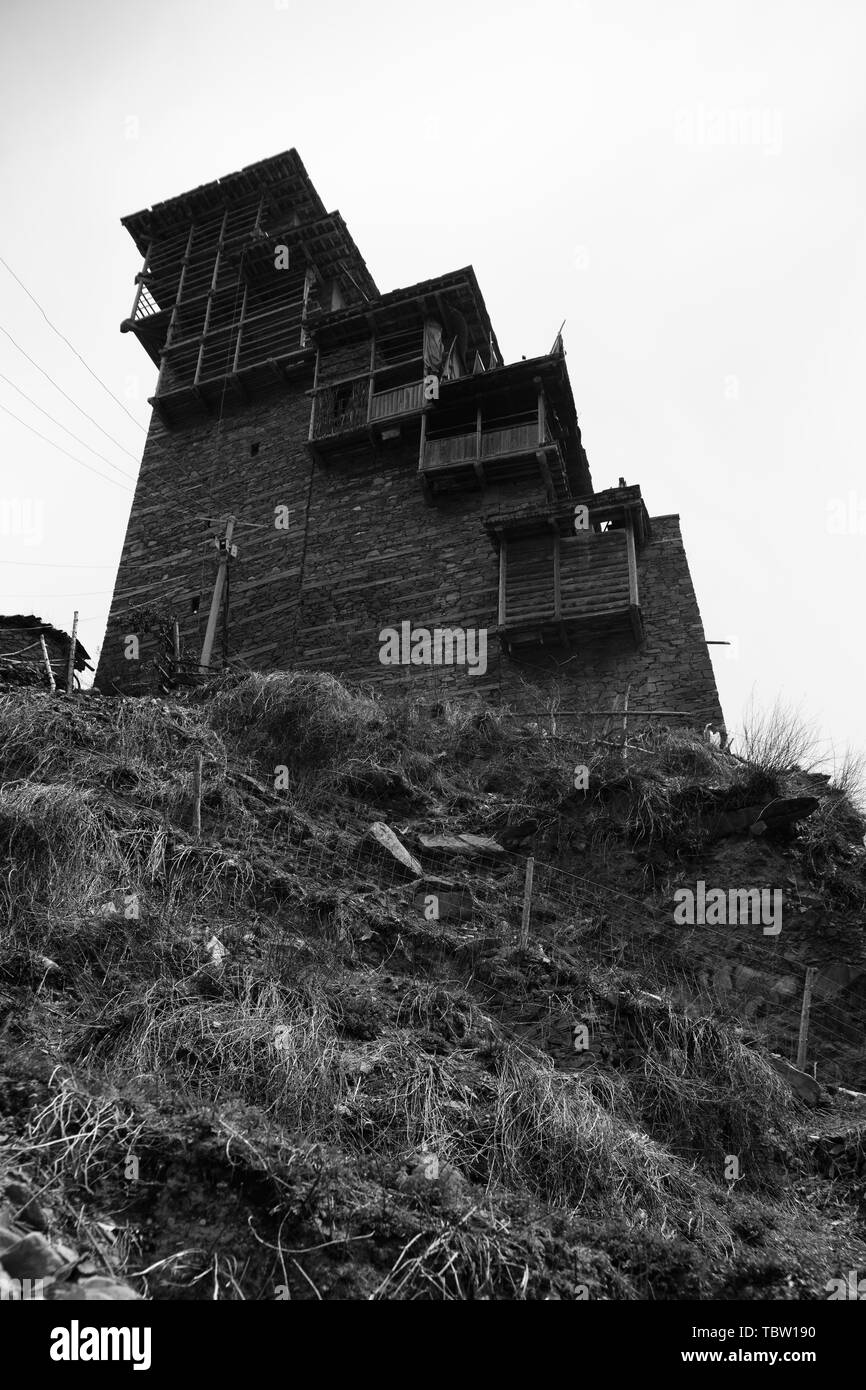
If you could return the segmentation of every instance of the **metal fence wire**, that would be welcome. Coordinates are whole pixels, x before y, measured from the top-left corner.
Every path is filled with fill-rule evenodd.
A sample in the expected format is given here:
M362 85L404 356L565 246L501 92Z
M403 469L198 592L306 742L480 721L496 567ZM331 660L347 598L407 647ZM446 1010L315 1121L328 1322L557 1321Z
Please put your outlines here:
M361 843L307 841L279 846L284 871L307 901L309 925L322 924L322 891L329 899L325 916L341 901L351 904L354 894L375 894L382 912L415 925L412 942L398 941L409 969L415 956L419 974L454 969L455 937L465 941L467 961L478 942L555 959L564 951L597 971L615 970L638 990L652 993L693 1018L709 1014L726 1020L792 1063L796 1061L806 967L802 959L787 955L784 934L765 936L756 924L678 926L669 911L647 900L641 901L601 883L514 852L467 847L465 855L449 850L409 850L413 863L405 864L378 842L365 838ZM837 999L843 988L818 974L810 1014L808 1063L822 1079L852 1086L866 1084L866 998L850 990L843 1008Z

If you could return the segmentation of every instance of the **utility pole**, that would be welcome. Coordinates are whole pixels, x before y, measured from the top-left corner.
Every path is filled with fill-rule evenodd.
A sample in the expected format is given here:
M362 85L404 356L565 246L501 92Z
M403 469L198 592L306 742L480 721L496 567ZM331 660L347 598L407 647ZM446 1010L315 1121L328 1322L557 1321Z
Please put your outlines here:
M227 522L224 540L215 542L219 551L219 563L205 636L199 665L203 668L208 668L210 664L218 619L224 593L229 558L237 554L237 547L231 544L236 517L230 516Z

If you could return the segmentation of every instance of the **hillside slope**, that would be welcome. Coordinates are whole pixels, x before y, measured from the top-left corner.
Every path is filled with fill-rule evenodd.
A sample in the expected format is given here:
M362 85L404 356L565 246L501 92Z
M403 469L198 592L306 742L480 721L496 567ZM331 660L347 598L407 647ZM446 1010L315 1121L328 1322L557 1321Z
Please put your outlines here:
M557 736L500 711L375 699L324 676L239 677L181 700L64 698L25 690L0 695L0 1193L0 1281L42 1277L46 1298L270 1299L826 1298L828 1281L866 1266L863 1174L866 1076L863 822L842 792L822 779L745 763L689 734L650 729L623 752L610 737ZM700 880L723 888L776 887L783 895L783 930L773 937L756 925L676 926L673 895ZM805 965L816 967L809 1061L817 1062L817 1084L790 1077L767 1049L794 1058ZM201 830L195 824L197 755L202 755Z

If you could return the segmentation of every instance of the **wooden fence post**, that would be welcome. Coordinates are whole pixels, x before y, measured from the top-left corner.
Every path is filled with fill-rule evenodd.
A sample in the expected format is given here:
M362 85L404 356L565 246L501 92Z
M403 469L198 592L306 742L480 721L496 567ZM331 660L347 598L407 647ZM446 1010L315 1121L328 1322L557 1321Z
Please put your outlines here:
M623 721L622 725L623 731L623 764L627 767L628 759L628 711L631 685L630 687L630 682L627 686L624 698L623 711Z
M193 776L193 821L192 830L196 839L200 838L201 832L201 802L203 757L202 752L197 752Z
M66 683L66 694L71 695L73 690L74 668L76 645L77 631L79 615L78 610L75 610L70 641Z
M801 1071L805 1070L806 1062L809 1020L813 983L818 972L816 967L809 966L806 972L801 1012L796 1067Z
M534 859L531 855L527 860L521 925L519 942L520 948L526 948L529 943L529 933L534 871Z
M52 693L56 690L56 684L45 641L44 634L40 634L40 643L50 689Z

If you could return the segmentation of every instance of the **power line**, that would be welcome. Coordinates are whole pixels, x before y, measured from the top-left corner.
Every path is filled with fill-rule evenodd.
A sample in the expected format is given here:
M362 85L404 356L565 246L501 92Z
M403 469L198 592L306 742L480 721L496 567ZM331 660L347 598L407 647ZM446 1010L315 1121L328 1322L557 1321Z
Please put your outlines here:
M113 569L115 566L107 565L89 565L77 563L55 562L30 562L4 559L0 559L0 564L27 567L76 568L88 569L103 568Z
M91 447L87 442L82 440L58 420L43 408L16 384L0 372L0 378L11 386L32 405L74 440L117 471L123 476L131 480L131 475L125 472L108 458Z
M128 410L89 366L69 341L51 321L39 303L4 259L0 256L0 262L7 270L36 306L51 329L70 349L90 374L142 432L146 432L144 427Z
M117 447L131 458L138 465L137 458L98 424L91 416L78 405L76 401L63 390L54 380L16 341L1 324L0 330L16 348L72 405Z
M67 591L57 593L37 594L27 592L1 595L4 599L9 598L19 599L24 598L39 601L44 599L65 598L72 602L82 597L111 595L112 590L107 591L87 591L82 593L72 594Z
M6 413L45 442L74 461L90 471L103 480L133 494L134 489L125 487L120 483L96 470L88 463L77 458L38 431L31 425L16 415L0 402L0 408Z

